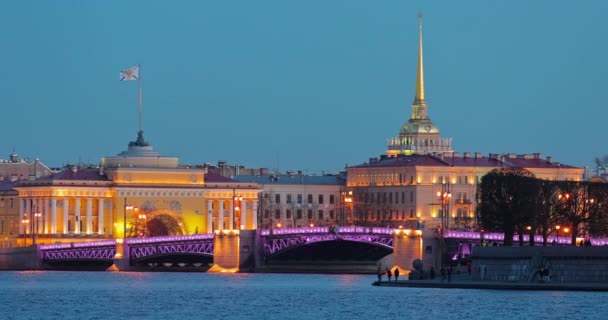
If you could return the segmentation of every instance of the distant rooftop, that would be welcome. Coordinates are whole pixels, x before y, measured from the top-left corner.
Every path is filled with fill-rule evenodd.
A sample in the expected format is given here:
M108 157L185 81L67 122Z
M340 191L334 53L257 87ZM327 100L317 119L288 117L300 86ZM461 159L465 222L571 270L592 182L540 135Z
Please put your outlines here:
M345 185L345 175L326 175L320 176L293 174L276 174L274 175L241 175L233 177L234 180L245 182L255 183L263 185L267 184L288 185Z
M461 154L458 153L448 156L422 154L406 155L401 155L394 157L381 156L380 158L372 158L366 163L350 167L353 168L376 167L431 166L445 166L468 167L511 167L534 168L576 168L578 167L563 164L552 160L552 157L546 157L546 159L542 159L539 153L518 155L514 154L491 154L484 156L479 153L467 153Z

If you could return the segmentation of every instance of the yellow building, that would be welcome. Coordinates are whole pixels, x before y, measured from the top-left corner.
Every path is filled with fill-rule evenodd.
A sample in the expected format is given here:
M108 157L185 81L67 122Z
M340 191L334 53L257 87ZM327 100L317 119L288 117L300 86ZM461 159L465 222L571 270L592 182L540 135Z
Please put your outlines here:
M18 191L13 188L14 184L23 180L33 180L50 175L53 171L36 159L32 162L25 159L20 159L18 154L14 152L9 155L9 160L0 160L0 248L12 247L16 246L25 221L19 214L19 200Z
M398 138L390 139L386 155L370 159L368 163L347 168L347 187L354 195L352 206L355 224L371 224L396 227L400 225L409 228L433 228L440 225L443 217L447 227L470 227L474 226L475 198L478 183L483 175L496 168L513 167L525 168L541 179L582 181L583 169L554 162L550 156L542 160L539 153L522 155L508 154L491 154L484 156L479 153L456 153L451 148L451 139L441 138L437 127L430 121L424 96L423 60L422 41L422 24L420 15L420 27L416 89L416 93L409 120L401 127Z
M30 181L21 181L14 186L19 193L19 215L30 221L22 226L22 235L26 244L30 241L45 242L71 241L87 239L210 233L215 230L257 229L257 218L258 189L255 184L243 183L208 173L202 168L179 165L179 158L162 156L143 140L143 132L139 131L137 141L129 143L128 150L115 156L102 158L101 164L98 168L72 166L63 171L46 178Z

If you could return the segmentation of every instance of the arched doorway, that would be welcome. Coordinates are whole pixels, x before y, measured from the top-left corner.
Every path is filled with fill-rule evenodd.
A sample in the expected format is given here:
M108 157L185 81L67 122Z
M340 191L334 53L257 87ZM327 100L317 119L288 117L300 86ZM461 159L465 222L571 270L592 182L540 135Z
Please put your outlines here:
M147 236L153 237L160 236L165 236L184 235L183 223L182 219L173 212L165 210L151 212L148 216L149 217L146 224L146 231Z

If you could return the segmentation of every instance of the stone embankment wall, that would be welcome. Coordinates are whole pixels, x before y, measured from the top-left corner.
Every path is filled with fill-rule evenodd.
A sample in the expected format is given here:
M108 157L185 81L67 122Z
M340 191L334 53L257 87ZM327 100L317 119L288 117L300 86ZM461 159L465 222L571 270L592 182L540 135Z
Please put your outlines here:
M532 282L543 281L540 270L549 270L549 282L608 282L608 246L596 247L552 246L550 247L474 247L472 252L473 266L473 279L487 281L517 281Z
M40 264L40 260L38 256L38 251L36 246L32 246L28 247L8 248L0 248L0 270L35 270L41 268Z

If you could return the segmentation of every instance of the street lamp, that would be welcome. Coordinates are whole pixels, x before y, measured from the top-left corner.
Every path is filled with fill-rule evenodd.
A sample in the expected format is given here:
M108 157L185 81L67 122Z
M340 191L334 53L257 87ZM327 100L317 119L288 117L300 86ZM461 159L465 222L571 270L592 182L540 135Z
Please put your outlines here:
M33 244L36 244L36 236L38 232L40 222L39 221L41 216L42 218L42 213L38 212L36 212L32 215L34 215L34 218L32 222L33 226L33 232L32 236L33 240ZM38 220L38 223L35 222L37 222Z
M449 227L449 217L448 213L449 209L449 202L452 195L449 189L450 189L449 184L442 184L442 190L437 192L437 197L439 198L441 206L441 233L442 237L445 228Z
M345 226L346 225L347 217L346 217L348 209L352 206L353 200L353 192L351 191L347 191L349 192L344 191L343 193L342 191L342 201L343 201L341 213L341 222L340 220L341 225Z
M143 226L141 231L138 235L141 237L145 237L146 233L147 225L147 215L145 214L139 214L138 217L138 225L142 225Z
M135 207L132 205L127 205L127 199L125 196L124 201L123 220L123 241L126 237L126 226L127 210L133 210Z
M24 216L21 222L23 225L23 242L23 246L26 246L26 242L27 240L26 236L27 224L29 223L29 219L27 219L27 215L24 215Z
M560 232L559 232L561 227L560 225L557 225L555 226L557 241L559 245Z
M242 220L242 219L239 218L239 224L236 224L236 217L236 213L240 213L240 205L243 199L243 197L241 196L234 196L235 190L234 188L233 191L233 224L231 227L231 229L235 229L234 226L235 224L238 226ZM241 228L236 228L236 229L240 229Z

